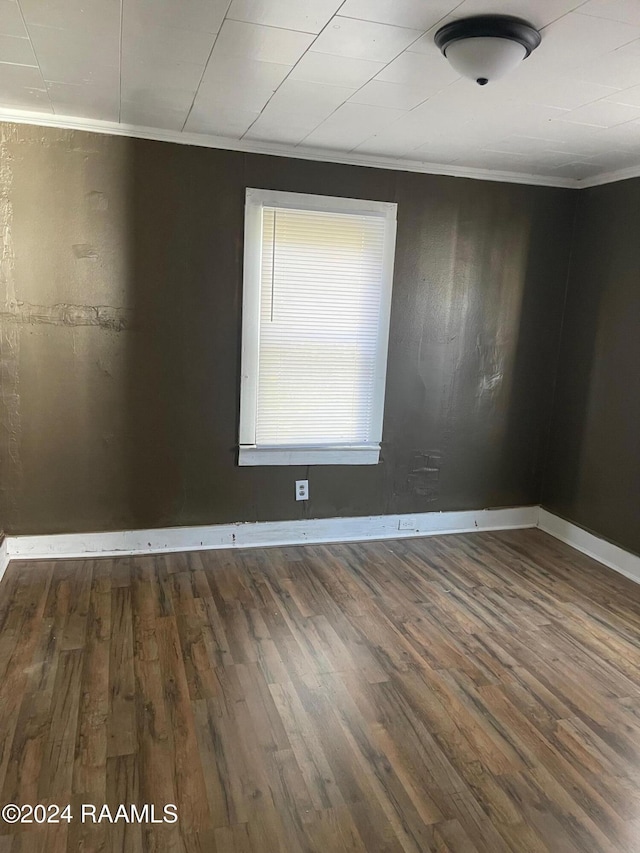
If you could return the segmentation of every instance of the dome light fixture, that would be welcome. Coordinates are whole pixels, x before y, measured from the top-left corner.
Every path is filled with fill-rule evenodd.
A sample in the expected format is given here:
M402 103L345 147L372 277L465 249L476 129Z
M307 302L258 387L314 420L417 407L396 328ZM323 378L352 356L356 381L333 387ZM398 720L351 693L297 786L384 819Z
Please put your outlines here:
M435 35L435 43L456 71L482 86L505 75L515 68L540 44L541 38L540 33L530 23L515 17L500 15L482 15L452 21L439 29Z

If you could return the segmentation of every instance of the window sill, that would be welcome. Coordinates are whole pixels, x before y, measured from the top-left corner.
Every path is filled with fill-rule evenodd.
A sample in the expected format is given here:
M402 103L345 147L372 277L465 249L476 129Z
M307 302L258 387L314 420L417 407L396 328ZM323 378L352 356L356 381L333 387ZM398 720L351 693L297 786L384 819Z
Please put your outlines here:
M358 446L350 445L338 446L302 447L241 445L239 449L238 465L242 466L335 465L374 465L379 463L380 445L364 445Z

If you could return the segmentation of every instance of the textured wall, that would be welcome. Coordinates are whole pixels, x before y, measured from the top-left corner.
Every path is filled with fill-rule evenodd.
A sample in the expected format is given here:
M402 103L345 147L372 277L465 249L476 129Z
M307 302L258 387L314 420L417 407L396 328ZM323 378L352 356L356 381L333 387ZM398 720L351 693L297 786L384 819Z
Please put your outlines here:
M581 191L579 198L553 418L553 427L543 497L544 507L640 555L640 180L635 179Z
M66 131L4 125L1 155L2 276L0 286L0 523L11 533L38 533L290 518L475 508L535 503L539 500L576 192L257 156ZM239 401L243 203L246 186L397 201L399 219L382 462L373 467L316 467L309 469L311 501L295 503L294 480L307 474L305 468L238 468L235 463Z

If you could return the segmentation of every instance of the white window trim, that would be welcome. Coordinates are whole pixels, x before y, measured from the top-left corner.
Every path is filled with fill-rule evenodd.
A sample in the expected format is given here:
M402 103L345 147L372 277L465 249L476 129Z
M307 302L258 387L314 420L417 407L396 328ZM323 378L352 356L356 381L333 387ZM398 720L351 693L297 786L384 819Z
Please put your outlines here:
M331 464L358 465L378 463L382 436L392 287L395 251L397 205L394 203L247 188L245 211L240 415L238 465L243 466L270 465L310 465ZM341 213L368 214L385 219L385 232L383 264L383 284L380 311L380 325L382 332L376 360L372 422L372 439L371 443L354 445L336 444L305 446L300 445L282 446L256 445L256 432L260 323L262 209L271 206Z

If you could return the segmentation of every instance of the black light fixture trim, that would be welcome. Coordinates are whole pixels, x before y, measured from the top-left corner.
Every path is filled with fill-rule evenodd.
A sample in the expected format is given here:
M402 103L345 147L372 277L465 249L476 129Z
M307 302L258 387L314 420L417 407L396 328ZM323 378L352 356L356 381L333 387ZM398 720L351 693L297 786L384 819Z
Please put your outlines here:
M532 25L525 21L516 17L500 15L481 15L453 21L439 29L436 33L434 40L436 45L446 57L446 50L452 43L460 40L480 37L501 38L517 42L525 48L527 57L541 43L541 35Z

